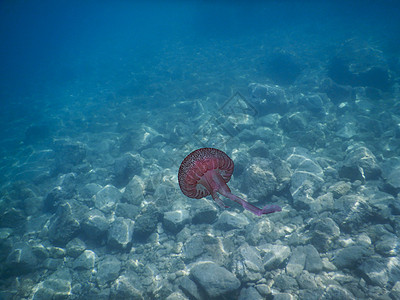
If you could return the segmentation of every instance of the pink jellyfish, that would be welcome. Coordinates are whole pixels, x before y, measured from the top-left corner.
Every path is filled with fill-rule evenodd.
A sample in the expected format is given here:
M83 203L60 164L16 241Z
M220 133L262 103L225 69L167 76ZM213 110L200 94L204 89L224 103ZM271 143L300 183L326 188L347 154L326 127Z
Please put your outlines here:
M230 179L234 169L234 164L230 157L220 150L213 148L200 148L189 154L183 161L179 169L178 178L179 184L183 194L189 197L199 199L211 195L215 202L222 208L227 208L217 194L218 193L242 205L245 209L250 211L258 216L281 211L281 207L277 205L267 205L261 209L251 204L231 193L230 189L226 184Z

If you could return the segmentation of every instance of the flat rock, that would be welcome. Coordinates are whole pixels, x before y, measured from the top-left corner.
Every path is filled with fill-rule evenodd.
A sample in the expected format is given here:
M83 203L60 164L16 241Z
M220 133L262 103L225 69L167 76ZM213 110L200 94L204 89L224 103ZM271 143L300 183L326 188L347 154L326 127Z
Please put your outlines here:
M240 281L230 272L226 269L212 262L202 262L197 264L191 269L190 274L195 282L204 290L208 297L212 298L223 297L227 297L237 291L240 286Z

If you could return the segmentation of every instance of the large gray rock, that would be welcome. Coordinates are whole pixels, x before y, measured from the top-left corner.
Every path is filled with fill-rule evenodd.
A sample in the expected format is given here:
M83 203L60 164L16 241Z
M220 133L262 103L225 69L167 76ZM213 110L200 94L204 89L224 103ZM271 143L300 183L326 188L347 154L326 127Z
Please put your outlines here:
M224 268L219 266L212 262L202 262L197 264L191 269L190 274L195 282L201 287L209 298L226 297L234 295L240 286L240 281L230 272Z
M175 210L177 211L173 211L165 212L164 215L163 220L163 224L164 228L173 233L178 233L184 226L190 222L190 218L189 211L185 210Z
M346 156L342 166L339 172L339 176L353 180L360 180L377 179L381 174L381 169L375 156L369 149L364 146L357 144L348 147L346 151Z
M260 300L264 299L257 290L253 287L247 287L249 288L245 288L241 289L241 291L238 300L249 300L247 299L256 300Z
M253 158L251 163L244 171L244 178L243 182L241 186L241 191L247 194L250 199L258 200L265 200L275 192L278 184L273 171L272 164L268 159L257 157Z
M337 250L333 258L333 262L334 264L338 269L347 268L351 269L356 267L361 263L362 259L371 254L371 251L365 247L361 246L353 245L355 246L351 246Z
M195 224L199 224L203 223L208 224L212 224L217 218L218 210L215 205L215 204L204 198L200 198L202 199L197 199L192 203L191 208L192 222Z
M258 250L254 247L250 246L246 244L241 245L233 257L233 261L232 272L243 282L255 282L261 279L264 271L262 260Z
M324 294L318 299L325 300L334 300L338 299L345 300L355 300L356 298L348 290L337 285L329 285L325 290Z
M54 148L56 164L57 171L64 173L71 171L73 167L83 162L86 157L86 149L85 145L79 142L70 142L62 140L59 140L54 143Z
M268 113L281 112L287 111L288 105L288 100L285 93L284 89L283 89L276 85L264 84L254 83L250 83L248 87L251 97L251 102L255 107L259 113L263 115Z
M135 220L134 235L134 240L143 240L147 238L155 231L157 227L157 223L160 221L161 215L157 207L153 204L149 204L142 210L141 214L139 214Z
M189 296L190 299L201 299L201 297L199 289L195 283L187 276L185 276L180 279L179 280L178 278L179 286L185 294Z
M364 225L371 217L372 213L371 207L368 205L366 197L359 195L346 195L341 197L334 202L334 208L335 212L332 218L340 227L342 231L350 233L353 232Z
M78 238L74 238L69 242L67 243L66 248L66 252L68 256L75 258L79 256L85 249L86 251L86 246L84 242L82 240Z
M111 185L107 185L99 191L98 191L94 197L94 203L95 207L105 213L110 213L115 207L116 203L118 203L122 197L122 195L120 191L115 187Z
M120 250L127 250L131 247L132 241L134 222L129 219L125 219L121 217L117 217L114 221L110 226L108 233L108 239L107 244L112 248Z
M387 260L379 257L373 257L364 261L358 268L361 274L366 281L370 284L379 286L383 288L387 285L389 278L387 271Z
M296 277L302 273L304 269L306 261L306 254L302 246L299 246L294 249L290 258L286 266L286 273L292 277Z
M313 230L312 231L312 235L311 242L315 247L319 251L325 252L331 248L333 244L337 239L340 235L340 230L336 223L330 218L323 218L317 220L312 226Z
M131 282L133 281L128 277L124 275L120 275L115 281L111 287L111 290L110 295L112 299L124 299L139 300L143 300L144 298L141 291L136 288L135 286L135 282Z
M400 159L396 157L397 158L393 158L389 159L382 164L382 174L385 181L386 188L390 193L395 194L396 194L400 192Z
M85 214L82 224L82 229L88 238L96 240L101 240L101 238L105 236L109 227L109 222L101 211L97 209L93 209L91 210Z
M258 247L264 254L263 261L264 267L266 271L270 271L275 269L281 266L288 258L291 254L291 250L288 246L280 245L269 244L265 244Z
M73 268L79 270L91 270L94 268L96 259L96 255L93 251L89 250L85 250L80 256L76 258L73 264Z
M50 222L48 234L49 234L49 240L54 244L63 246L67 244L71 239L77 235L80 229L80 223L77 215L73 212L71 204L68 201L59 206L56 213L52 218Z
M297 281L292 277L285 274L280 274L274 278L274 282L273 287L278 289L282 291L297 291L299 288Z
M34 270L37 266L37 259L32 250L31 246L24 242L19 242L14 245L5 262L6 266L10 273L17 276L28 273Z
M126 153L115 160L114 166L114 170L116 185L120 187L126 185L130 181L133 176L141 173L143 164L141 157L138 154L134 155L130 153Z
M71 296L72 280L70 272L68 268L63 268L58 270L41 282L39 282L33 290L33 299L67 299Z
M300 148L292 148L286 160L290 165L292 170L292 174L290 188L290 192L293 198L293 204L300 209L312 209L317 211L321 211L324 205L312 197L319 190L324 182L324 173L318 162L313 159L306 149Z
M97 281L99 285L99 286L103 286L109 282L110 282L118 278L121 268L121 263L115 256L107 255L98 263L97 274Z
M145 184L143 180L138 176L135 175L129 182L126 187L122 197L121 201L126 202L133 205L140 206L141 204L144 200L144 194Z
M224 210L220 215L218 220L215 225L215 228L225 231L231 230L234 229L242 229L246 227L249 223L249 221L245 215L243 214L238 214L232 211Z

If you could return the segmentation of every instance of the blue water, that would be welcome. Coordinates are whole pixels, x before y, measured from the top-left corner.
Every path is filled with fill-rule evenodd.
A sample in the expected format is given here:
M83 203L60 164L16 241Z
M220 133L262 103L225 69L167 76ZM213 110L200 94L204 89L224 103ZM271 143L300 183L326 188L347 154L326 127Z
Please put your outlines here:
M398 255L400 200L400 4L396 1L184 1L1 1L0 8L0 288L0 299L97 299L268 299L291 296L297 299L371 299L379 297L398 299L400 294L400 262ZM209 196L205 199L190 199L181 192L178 182L178 170L181 162L190 152L203 147L219 148L232 158L236 168L228 185L234 194L261 208L270 204L279 205L283 210L259 218L223 196L224 210ZM213 264L211 269L229 282L224 286L204 275L204 262Z

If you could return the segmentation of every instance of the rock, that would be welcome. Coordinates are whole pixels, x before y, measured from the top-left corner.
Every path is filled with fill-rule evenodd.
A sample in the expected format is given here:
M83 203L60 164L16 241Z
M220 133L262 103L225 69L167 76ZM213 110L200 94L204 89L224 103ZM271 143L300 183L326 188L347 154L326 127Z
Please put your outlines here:
M80 229L80 223L78 220L77 216L73 213L71 205L69 202L66 202L61 205L58 208L55 215L51 219L49 227L49 240L53 243L57 245L61 245L62 246L67 244L71 239L77 235Z
M213 203L204 198L200 198L202 199L197 199L192 203L191 207L192 223L195 224L210 224L214 223L217 218L218 210Z
M131 219L125 219L121 217L117 217L114 221L110 226L108 233L108 238L107 245L118 250L129 250L131 246L133 233L134 223Z
M212 262L202 262L197 264L190 270L190 274L195 282L201 287L209 298L226 297L233 295L237 291L240 286L240 281L230 272L224 268L219 266Z
M351 184L343 181L340 181L329 187L328 191L332 193L334 198L336 199L347 194L350 190L351 188Z
M246 227L249 223L249 221L245 215L243 214L239 214L232 211L230 211L224 210L220 215L218 220L215 225L215 229L216 228L220 230L227 231L234 229L242 229Z
M302 94L298 100L298 102L306 107L308 111L309 111L316 115L322 115L325 113L327 105L329 102L329 100L326 94L310 94L312 93L305 95Z
M396 300L400 299L400 281L399 281L397 282L396 282L392 289L390 293L390 297L395 300Z
M150 234L151 234L155 231L161 215L156 206L152 204L148 204L142 211L140 215L135 219L134 236L135 240L143 240L148 238Z
M116 206L115 214L117 217L121 217L125 218L134 219L138 216L140 212L140 208L137 206L127 203L118 203Z
M275 192L277 187L277 181L274 175L272 168L272 163L268 160L264 158L256 157L252 159L251 164L245 169L244 174L244 178L243 183L241 186L241 190L248 195L249 198L257 200L265 200Z
M121 263L115 256L107 255L98 263L97 272L97 282L99 285L101 287L110 282L118 278L121 268Z
M297 281L299 285L300 289L310 290L314 290L318 289L318 287L314 276L308 272L307 271L303 271L297 278Z
M335 222L340 225L341 230L349 233L353 232L363 226L371 217L371 209L367 202L366 198L359 195L347 195L341 197L335 201L334 205L334 209L336 212L332 217Z
M74 258L78 257L85 249L86 251L86 246L84 242L81 239L77 238L75 238L70 241L70 242L67 243L66 248L67 255Z
M66 190L59 186L53 188L47 195L44 201L44 207L45 211L53 213L57 210L58 206L67 200L71 198L72 198L73 194L67 192Z
M258 222L252 225L247 227L246 232L246 239L250 245L257 245L264 244L268 242L271 242L277 239L278 234L277 233L274 229L275 229L273 222L266 218L265 218L258 220Z
M95 207L105 213L110 213L115 207L116 203L118 203L122 197L122 195L120 191L115 187L111 185L107 185L99 191L98 191L94 197L94 203Z
M366 281L370 284L379 286L383 288L387 285L389 278L387 271L387 260L379 257L372 257L374 258L369 258L361 264L358 268L361 274Z
M175 292L171 294L165 299L168 300L188 300L188 298L180 292Z
M311 243L315 246L318 251L325 252L330 249L333 242L337 240L340 235L340 230L334 221L330 218L322 218L324 219L319 219L313 224L312 229L313 227L312 234Z
M381 169L374 154L370 150L364 146L357 144L348 147L346 151L346 156L342 166L339 171L339 175L344 178L347 178L353 181L356 180L362 180L377 179L381 174Z
M391 256L393 257L398 255L398 237L394 235L390 234L381 237L380 238L375 244L375 251L383 256L389 257Z
M299 289L299 287L297 281L292 277L284 274L280 274L274 278L274 282L273 287L274 287L282 291L294 291Z
M323 300L334 300L338 299L345 300L355 300L356 298L347 290L339 286L335 285L329 285L326 289L324 293L321 297L320 299Z
M267 145L264 141L258 140L254 142L254 143L248 150L249 155L252 157L258 157L265 158L269 157L269 150Z
M398 194L400 191L400 159L396 157L397 158L391 158L385 161L382 165L382 169L383 177L385 180L385 187L389 193L393 194L394 195Z
M315 273L319 273L323 268L323 264L319 254L317 250L315 249L313 245L307 245L303 247L304 254L306 252L306 256L305 269L310 272Z
M370 255L371 251L364 247L355 245L356 246L348 246L348 247L337 250L333 258L333 262L335 266L339 269L347 268L351 269L355 267L361 262L363 258L369 255Z
M163 223L163 225L165 229L173 233L178 233L184 226L190 222L190 218L189 211L185 210L178 210L174 211L164 212Z
M63 259L59 258L60 259L48 258L44 260L43 265L43 266L45 269L53 271L56 270L62 266L64 262Z
M83 162L86 157L86 151L85 147L82 143L76 142L75 143L62 140L54 142L54 146L55 158L57 167L57 171L61 173L66 173L71 171L73 167Z
M112 299L124 299L139 300L143 300L144 298L139 290L135 288L134 283L127 276L123 275L120 275L115 281L112 285L110 295Z
M300 134L298 133L300 132L304 132L306 128L307 122L303 113L299 112L294 112L296 113L286 114L279 120L279 124L282 129L291 137L293 137Z
M249 287L247 288L243 288L240 293L239 296L238 300L250 300L248 299L255 300L260 300L264 299L254 287Z
M96 183L89 183L79 190L79 194L82 198L86 199L90 199L91 198L99 192L102 188L102 186Z
M292 169L292 174L290 188L290 192L293 198L293 204L300 209L312 209L317 211L321 211L322 205L313 198L314 193L319 190L324 182L324 173L322 169L316 161L314 161L308 151L302 148L292 148L286 160L290 165Z
M185 294L189 296L190 299L201 299L200 292L197 286L188 276L185 276L180 279L179 280L179 286Z
M194 235L189 238L184 244L183 249L183 259L188 262L191 261L205 252L205 244L202 236L198 235Z
M21 226L26 222L27 218L27 216L25 215L23 210L14 207L10 207L5 209L0 212L0 226L3 227L9 227L12 223L12 227L17 228Z
M248 87L251 98L251 104L254 105L258 112L262 112L263 115L270 113L283 112L287 111L288 105L288 101L284 89L283 89L276 85L264 84L254 83L250 83Z
M371 209L371 215L372 219L377 220L381 220L381 222L390 222L393 217L392 211L393 211L397 204L397 202L393 196L384 192L378 191L374 191L371 193L367 192L366 195L368 197L367 202Z
M255 282L261 279L264 272L261 256L256 248L248 245L249 244L242 244L234 255L233 260L232 272L236 275L241 282Z
M305 252L303 246L299 246L294 249L290 258L286 266L286 273L291 276L296 277L303 272L305 265L306 261L306 257L307 257Z
M77 270L91 270L94 268L96 259L96 255L93 251L89 250L85 250L80 256L76 258L73 264L73 268Z
M109 223L102 212L97 209L93 209L91 210L85 214L82 224L82 229L88 238L95 240L101 240L101 238L105 236L109 227Z
M43 281L38 283L34 289L33 287L33 299L67 299L71 296L72 282L70 271L66 268L63 268L56 271L46 279Z
M134 155L130 153L126 153L121 157L116 159L114 165L114 170L116 185L120 187L127 185L134 175L137 175L141 173L143 164L141 157L138 154Z
M133 205L140 206L141 204L144 200L144 194L145 184L143 180L138 176L135 175L129 182L126 187L122 197L121 201L126 202Z
M265 270L266 271L270 271L275 269L279 267L287 260L291 253L291 251L289 247L288 246L280 245L269 244L265 244L258 247L264 254L263 257L263 262Z
M37 259L33 252L31 247L27 243L23 242L19 242L14 244L11 251L7 257L5 263L10 274L17 275L17 276L25 274L33 271L37 266Z

